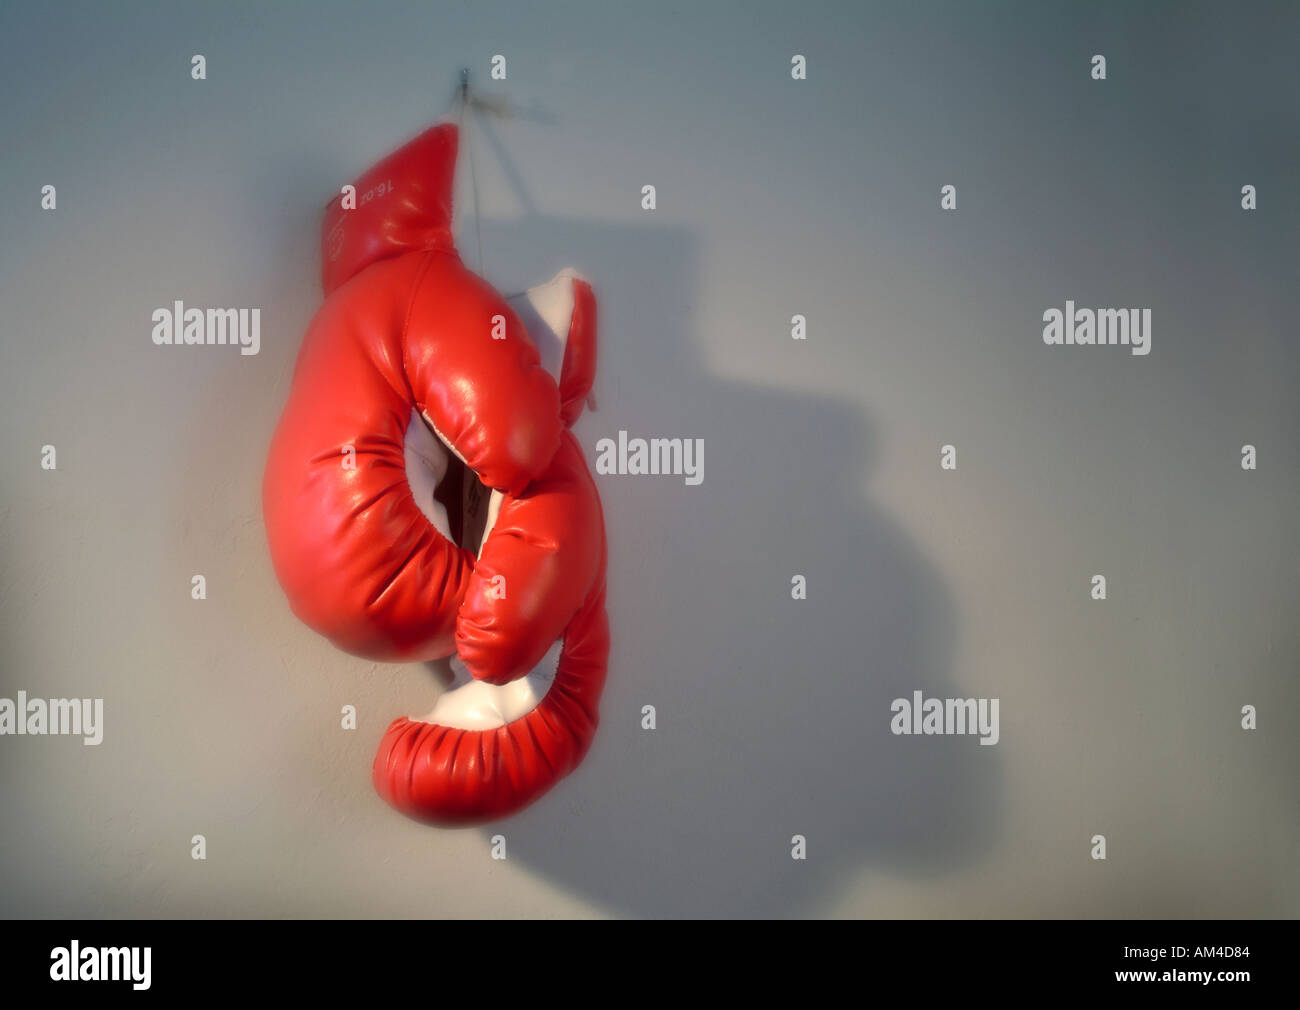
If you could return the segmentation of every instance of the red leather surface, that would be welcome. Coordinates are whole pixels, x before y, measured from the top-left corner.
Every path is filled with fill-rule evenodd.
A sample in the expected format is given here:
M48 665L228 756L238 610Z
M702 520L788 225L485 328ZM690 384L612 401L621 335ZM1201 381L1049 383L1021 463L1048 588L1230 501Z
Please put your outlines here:
M382 258L439 247L452 248L452 196L457 149L457 130L453 124L440 124L427 130L365 172L354 182L356 209L344 209L342 191L327 204L322 230L322 284L325 296L370 264Z
M568 431L549 469L529 486L522 496L505 496L496 521L468 580L455 636L458 655L475 678L500 685L529 673L559 638L584 601L596 579L603 549L600 502L576 441ZM503 598L493 591L496 584L507 587Z
M492 340L489 317L502 313L523 332L503 298L463 267L453 251L435 250L379 261L335 291L312 322L300 352L287 403L271 445L264 481L263 503L273 564L297 616L343 649L375 660L424 660L451 654L456 613L467 588L473 558L443 537L417 508L406 480L403 447L412 407L424 413L487 485L518 493L548 464L558 444L561 425L557 390L527 339ZM355 469L343 466L347 446L355 448Z
M578 419L594 383L597 360L597 316L594 292L588 283L579 280L574 282L574 307L569 336L566 344L560 383L561 409L564 422L569 427Z

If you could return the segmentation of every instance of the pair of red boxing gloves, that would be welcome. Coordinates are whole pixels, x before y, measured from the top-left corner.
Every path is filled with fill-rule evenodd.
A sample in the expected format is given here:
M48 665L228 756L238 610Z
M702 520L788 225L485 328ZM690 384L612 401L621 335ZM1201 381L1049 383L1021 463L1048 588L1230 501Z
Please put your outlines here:
M454 124L434 126L369 170L327 208L323 232L325 302L311 324L299 354L288 400L272 441L263 487L263 507L273 567L297 617L350 653L380 661L429 661L453 656L454 682L425 717L393 721L381 743L372 769L379 795L403 813L432 823L465 824L507 816L535 800L582 761L594 734L610 648L605 603L605 538L599 497L571 427L589 397L596 361L596 306L590 286L571 271L509 302L463 265L452 243L451 214L457 143Z

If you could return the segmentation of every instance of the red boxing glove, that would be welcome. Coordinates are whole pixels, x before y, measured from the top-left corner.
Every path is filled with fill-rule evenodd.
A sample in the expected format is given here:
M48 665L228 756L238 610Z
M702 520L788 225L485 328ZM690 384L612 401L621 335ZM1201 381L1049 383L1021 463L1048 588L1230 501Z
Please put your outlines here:
M323 281L327 297L303 342L286 408L272 440L262 500L274 567L297 616L345 650L377 660L429 660L461 652L458 672L467 683L443 695L426 723L400 719L391 726L376 758L374 778L381 795L401 811L425 820L460 823L504 815L529 803L575 766L590 744L609 651L604 599L605 545L599 500L576 443L562 427L575 421L590 390L595 364L595 303L589 286L570 272L527 294L516 310L462 265L450 241L450 216L456 145L453 125L433 128L375 166L326 210Z
M550 466L521 496L492 492L480 552L462 605L457 635L456 682L423 719L396 719L382 740L372 768L375 788L390 804L411 817L439 824L466 824L508 815L536 799L581 762L594 734L607 667L609 639L605 605L605 539L599 498L576 441L567 431ZM560 388L566 416L576 419L589 392L595 364L595 302L588 284L568 272L527 293L517 308L540 347L542 360L562 374Z
M263 500L273 564L297 616L343 649L376 660L429 660L452 653L456 614L472 570L472 558L417 509L404 473L407 442L420 443L425 422L489 486L518 493L548 465L558 446L562 424L558 392L514 311L493 289L463 266L450 241L450 198L456 148L454 126L432 128L366 173L356 185L356 210L343 209L341 196L328 207L324 230L326 299L303 341L284 413L274 436L265 473Z
M430 713L419 720L400 718L392 723L381 743L373 765L373 784L386 801L407 815L438 824L470 823L508 815L532 802L576 767L587 751L597 725L597 708L606 675L609 641L605 604L605 548L598 497L575 440L568 433L551 467L521 497L504 496L464 606L477 617L463 620L458 636L457 685L442 695ZM494 599L492 574L499 568L521 571L496 584L504 599ZM544 633L562 617L562 641ZM506 660L494 659L496 645L509 642ZM479 678L482 662L498 686ZM505 677L522 669L528 676L507 681Z

